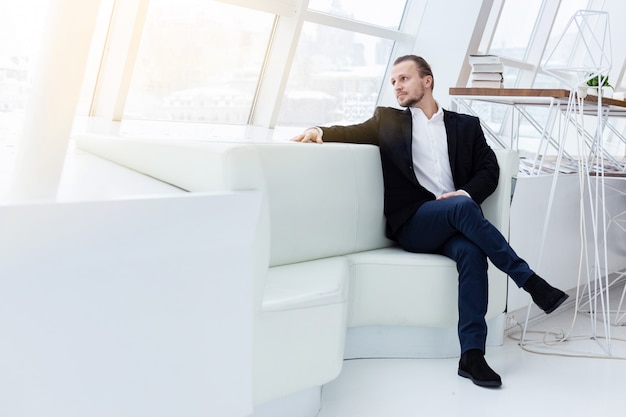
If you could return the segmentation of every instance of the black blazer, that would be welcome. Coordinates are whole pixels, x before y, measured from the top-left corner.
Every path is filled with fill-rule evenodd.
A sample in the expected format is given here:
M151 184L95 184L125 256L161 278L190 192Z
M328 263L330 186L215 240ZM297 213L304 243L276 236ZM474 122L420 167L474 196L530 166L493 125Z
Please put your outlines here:
M424 202L436 199L433 194L420 185L413 171L411 144L412 140L412 116L409 109L401 110L388 107L378 107L372 118L360 124L345 126L322 127L324 142L341 142L379 145L384 182L384 211L387 222L387 236L393 239L396 232L415 212ZM471 116L444 110L444 120L447 136L450 164L455 187L467 191L476 203L481 204L497 187L499 169L494 152L487 144L478 118Z

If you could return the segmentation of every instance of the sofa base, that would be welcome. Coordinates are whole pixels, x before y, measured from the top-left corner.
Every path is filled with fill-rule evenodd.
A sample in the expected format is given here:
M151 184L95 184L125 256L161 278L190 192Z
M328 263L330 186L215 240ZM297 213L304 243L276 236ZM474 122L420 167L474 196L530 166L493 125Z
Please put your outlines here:
M456 357L460 356L460 350L456 328L437 328L397 326L362 326L347 328L344 359L383 358L445 358ZM503 343L505 320L506 314L502 313L487 322L488 328L487 346L499 346Z
M253 413L250 417L314 417L318 415L321 407L321 387L315 387L303 391L256 406Z

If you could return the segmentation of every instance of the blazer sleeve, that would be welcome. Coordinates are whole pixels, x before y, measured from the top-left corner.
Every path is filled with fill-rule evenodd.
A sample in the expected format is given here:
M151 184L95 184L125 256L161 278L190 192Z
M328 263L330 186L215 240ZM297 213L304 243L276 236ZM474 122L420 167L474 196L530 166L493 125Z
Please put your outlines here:
M463 144L458 146L457 161L459 162L456 167L456 172L452 172L455 179L457 189L462 189L468 192L471 196L473 200L480 204L495 191L498 184L499 168L495 154L486 141L483 131L477 118L472 117L466 119L463 128L464 137Z
M379 145L379 129L382 109L378 107L371 118L362 123L345 126L338 125L329 127L320 127L323 132L323 142L337 142Z
M448 137L448 151L450 158L450 165L455 188L467 191L475 202L480 204L493 193L498 185L498 177L500 170L495 154L488 144L480 124L480 120L476 117L464 114L444 110L444 120Z

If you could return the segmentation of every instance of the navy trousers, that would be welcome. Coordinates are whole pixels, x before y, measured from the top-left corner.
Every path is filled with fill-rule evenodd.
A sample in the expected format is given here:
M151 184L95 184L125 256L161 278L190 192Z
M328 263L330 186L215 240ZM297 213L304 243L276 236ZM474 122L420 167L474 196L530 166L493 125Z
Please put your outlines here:
M487 258L499 269L511 277L518 287L522 286L533 273L528 264L515 253L498 229L485 219L479 206L470 198L463 196L457 196L449 198L427 202L422 205L399 231L396 238L403 249L412 252L442 254L456 261L458 273L458 310L459 314L458 333L462 353L472 349L479 349L484 352L487 333L487 327L485 319L488 299Z

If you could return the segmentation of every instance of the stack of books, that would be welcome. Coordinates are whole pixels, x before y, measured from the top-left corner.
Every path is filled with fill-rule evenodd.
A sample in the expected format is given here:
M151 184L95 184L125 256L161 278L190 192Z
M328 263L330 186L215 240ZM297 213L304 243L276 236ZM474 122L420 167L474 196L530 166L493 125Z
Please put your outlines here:
M469 55L468 61L472 67L472 71L470 77L470 87L475 88L503 88L503 72L504 68L499 56L495 55Z

